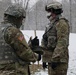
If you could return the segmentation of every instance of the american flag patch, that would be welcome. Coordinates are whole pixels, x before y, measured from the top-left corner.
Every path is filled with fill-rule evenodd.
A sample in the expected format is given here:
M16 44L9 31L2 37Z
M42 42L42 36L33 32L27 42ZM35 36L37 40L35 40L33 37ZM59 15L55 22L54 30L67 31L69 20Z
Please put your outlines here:
M19 36L18 38L21 42L24 38L24 36Z

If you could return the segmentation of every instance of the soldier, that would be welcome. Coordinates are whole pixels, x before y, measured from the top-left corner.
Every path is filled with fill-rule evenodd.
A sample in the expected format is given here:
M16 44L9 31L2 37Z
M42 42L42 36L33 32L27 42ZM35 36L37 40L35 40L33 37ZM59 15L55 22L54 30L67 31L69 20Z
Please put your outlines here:
M43 36L42 43L42 47L46 48L45 49L43 56L43 62L48 62L48 74L51 75L67 75L68 63L69 56L68 52L69 38L69 27L68 20L63 17L62 17L61 13L63 12L62 8L62 4L58 2L53 2L51 3L47 5L46 5L45 9L49 14L50 12L49 16L46 17L50 20L50 23L46 28L45 32Z
M24 20L26 16L25 12L26 13L24 9L20 6L18 5L11 5L11 7L10 5L4 13L4 21L1 23L0 28L0 75L29 75L28 72L28 68L29 62L35 62L38 58L38 54L35 53L31 50L26 41L23 34L22 33L19 29L22 24L23 18Z

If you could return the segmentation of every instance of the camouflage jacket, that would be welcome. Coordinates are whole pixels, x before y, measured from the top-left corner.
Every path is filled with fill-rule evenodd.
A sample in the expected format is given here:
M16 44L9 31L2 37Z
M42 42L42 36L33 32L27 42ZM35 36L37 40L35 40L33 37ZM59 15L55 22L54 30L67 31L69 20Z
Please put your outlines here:
M69 26L68 22L65 18L62 18L58 19L56 22L55 20L52 24L54 25L50 25L50 26L46 28L48 29L46 34L46 31L45 31L47 38L45 41L43 37L42 43L42 46L47 47L48 51L52 52L50 54L49 60L50 58L50 63L51 61L54 62L68 62L68 56L69 58L68 53L69 37ZM49 55L47 54L46 54L47 56ZM49 27L52 26L51 28Z
M35 62L37 59L37 54L33 53L31 49L29 47L24 37L24 36L21 31L10 24L11 23L2 22L0 25L0 74L3 75L30 75L28 74L29 68L28 69L29 65L29 62Z
M14 50L14 51L17 55L18 57L27 62L35 62L37 60L38 56L38 55L33 52L28 45L25 39L23 34L20 30L13 26L9 26L5 28L4 38L5 38L6 43L10 45Z

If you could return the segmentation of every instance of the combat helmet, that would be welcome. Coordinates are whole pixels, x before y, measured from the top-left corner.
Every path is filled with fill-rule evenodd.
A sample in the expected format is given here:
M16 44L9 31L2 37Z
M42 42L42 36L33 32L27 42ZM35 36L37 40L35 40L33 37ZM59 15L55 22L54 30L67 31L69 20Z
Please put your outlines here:
M62 9L62 4L56 1L57 2L52 2L45 6L45 10L49 12L49 11L55 13L55 14L59 14L63 12Z
M21 17L21 16L25 18L26 17L26 13L24 9L24 8L17 4L13 4L15 5L11 5L5 10L4 14L5 14L17 17Z

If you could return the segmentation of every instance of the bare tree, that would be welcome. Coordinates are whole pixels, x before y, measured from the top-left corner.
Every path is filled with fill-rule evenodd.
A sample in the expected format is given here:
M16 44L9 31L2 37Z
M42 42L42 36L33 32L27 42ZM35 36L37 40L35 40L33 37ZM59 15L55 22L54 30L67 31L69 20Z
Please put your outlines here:
M25 11L28 7L29 1L31 0L12 0L14 4L15 3L16 3L24 7L25 9Z

